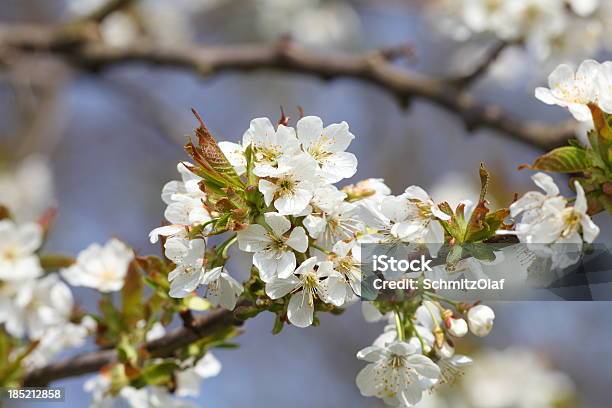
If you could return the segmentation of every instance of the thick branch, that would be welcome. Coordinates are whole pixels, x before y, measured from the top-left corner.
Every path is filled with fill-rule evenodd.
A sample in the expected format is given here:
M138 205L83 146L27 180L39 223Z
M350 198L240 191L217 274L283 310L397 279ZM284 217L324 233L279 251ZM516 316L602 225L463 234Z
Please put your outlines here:
M172 356L174 352L194 342L223 328L241 324L241 321L236 319L233 312L222 309L217 309L203 316L195 318L190 327L182 327L170 332L164 336L148 343L145 347L153 357L167 357ZM30 371L24 379L24 386L45 386L51 382L65 378L81 375L97 371L103 367L117 361L116 350L101 350L82 354Z
M507 114L499 107L477 102L452 80L442 80L414 73L396 65L380 52L355 55L325 53L306 49L288 40L284 40L274 45L242 45L219 47L191 45L184 47L165 48L153 43L142 42L126 47L112 47L85 37L66 39L66 32L30 27L0 27L0 48L9 48L19 52L34 53L50 53L81 69L95 71L129 63L138 63L191 70L206 78L222 72L249 71L269 69L315 76L322 79L351 78L375 85L392 95L402 104L406 104L413 98L423 99L441 107L458 116L470 132L479 128L487 128L498 131L505 136L545 150L564 144L566 139L574 135L574 127L568 124L556 125L523 122Z

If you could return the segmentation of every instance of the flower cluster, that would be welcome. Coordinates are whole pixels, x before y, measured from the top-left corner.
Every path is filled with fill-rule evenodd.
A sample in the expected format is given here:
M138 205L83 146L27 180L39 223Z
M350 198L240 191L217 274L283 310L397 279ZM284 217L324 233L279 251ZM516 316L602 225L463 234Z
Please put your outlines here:
M575 263L581 253L583 241L591 244L598 235L600 231L598 226L594 224L587 212L587 204L584 190L578 181L573 182L577 195L572 206L568 205L568 200L559 194L559 189L551 177L543 173L537 173L531 177L535 184L543 190L544 194L540 192L528 192L510 206L511 216L518 220L513 231L504 230L498 231L498 234L512 234L517 236L521 242L529 244L532 250L552 257L553 267L563 268Z
M540 61L573 61L594 55L602 45L609 50L612 44L609 40L610 25L609 21L612 11L612 1L605 0L438 0L433 3L433 13L437 23L435 27L440 27L458 40L465 40L474 36L491 34L504 41L511 43L522 43L532 57Z
M453 224L457 216L450 207L437 204L421 187L411 186L395 197L381 179L369 179L340 189L336 184L356 174L357 158L346 151L354 137L345 122L325 126L319 117L307 116L298 120L295 127L290 127L284 117L276 127L267 117L254 119L244 134L241 143L216 142L203 124L196 130L199 146L189 143L186 148L196 164L179 163L182 181L167 183L161 196L167 205L166 218L171 224L157 228L149 234L153 243L162 235L165 255L175 266L168 276L170 296L181 298L192 294L201 285L207 286L206 296L214 304L233 310L239 297L275 313L281 328L285 321L301 328L316 324L318 313L346 306L361 295L361 243L399 244L408 243L428 248L434 254L452 238L450 231L478 242L490 237L481 228L492 229L481 221L470 229L474 237ZM495 313L485 305L456 303L426 292L420 294L417 303L399 305L382 300L366 304L378 318L385 313L391 324L374 344L359 353L357 357L370 363L356 378L363 395L379 397L394 405L410 405L419 402L422 392L444 382L451 382L471 360L455 352L455 339L465 336L470 331L477 336L486 336L492 328ZM235 242L242 251L252 254L253 273L243 287L225 270L228 250ZM483 199L473 206L461 216L471 220L471 213L488 214ZM213 236L230 232L231 236L216 247L207 245ZM498 226L498 212L484 220Z
M66 348L81 346L92 327L92 321L85 319L74 319L74 301L70 288L56 274L45 275L39 252L44 242L44 228L40 223L27 221L18 223L9 218L0 219L0 322L5 330L0 330L0 336L7 344L13 342L7 338L36 343L36 348L31 348L18 346L14 354L23 353L24 364L28 367L44 365L56 354ZM7 195L9 202L12 197Z
M413 406L421 400L424 391L436 388L441 384L453 384L463 373L465 368L472 363L472 358L455 353L455 341L470 332L479 337L484 337L491 331L495 315L492 309L483 305L476 305L461 309L462 313L444 307L441 302L433 300L424 300L407 323L403 321L404 314L394 310L383 317L371 303L363 303L364 316L367 321L388 320L388 324L383 333L369 346L359 352L356 357L369 363L357 376L357 385L364 396L374 396L382 399L390 406Z
M164 244L164 255L177 266L170 272L168 278L171 284L169 293L171 297L181 298L186 296L195 290L202 284L207 286L207 296L213 305L220 305L231 310L235 307L237 298L243 291L242 285L229 275L223 266L206 269L205 255L207 237L189 238L189 229L204 228L211 219L211 215L205 205L206 195L201 189L200 185L202 179L190 171L183 162L178 164L177 168L182 177L182 181L172 181L167 183L162 190L162 199L167 205L164 216L172 224L154 229L150 234L151 243L156 243L160 236L165 237Z

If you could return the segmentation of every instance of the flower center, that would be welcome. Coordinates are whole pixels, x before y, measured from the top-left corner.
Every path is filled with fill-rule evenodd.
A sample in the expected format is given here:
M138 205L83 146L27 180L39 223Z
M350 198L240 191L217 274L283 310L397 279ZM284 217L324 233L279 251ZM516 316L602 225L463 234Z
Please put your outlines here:
M311 290L317 287L319 283L317 276L314 273L310 272L304 275L304 288L310 290Z
M321 135L316 141L309 146L308 151L311 156L321 165L326 159L332 155L332 153L326 149L326 145L329 145L330 140L327 136Z
M405 366L405 360L404 356L393 354L389 359L389 366L393 368L401 368Z
M10 262L14 262L18 257L18 253L16 248L12 247L6 247L2 253L2 257L5 261Z
M255 156L258 162L265 162L270 164L274 164L280 155L281 150L279 145L269 145L267 146L259 146L255 147Z
M429 204L422 201L416 200L411 200L411 201L417 208L419 213L419 217L425 219L427 219L432 218L432 214L431 207Z
M283 176L285 177L280 178L277 183L278 187L277 193L280 197L281 196L289 195L293 193L295 189L297 184L296 182L292 177L288 176Z
M580 214L573 210L569 210L563 217L563 223L565 227L562 232L562 237L566 237L570 235L577 230L580 220Z
M269 249L277 251L284 251L288 248L284 240L278 237L271 233L267 233L270 239Z
M347 274L355 267L355 263L353 261L352 257L347 256L340 259L337 264L336 268L340 273Z
M116 271L112 269L104 269L100 275L100 279L102 282L109 283L115 281L117 277Z

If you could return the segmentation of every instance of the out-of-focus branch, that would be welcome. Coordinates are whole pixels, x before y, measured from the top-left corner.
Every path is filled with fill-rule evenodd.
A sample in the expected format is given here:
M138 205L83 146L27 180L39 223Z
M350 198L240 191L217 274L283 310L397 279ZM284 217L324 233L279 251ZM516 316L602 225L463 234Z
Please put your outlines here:
M84 21L101 22L107 17L114 12L122 9L137 0L109 0L98 8L94 10L90 13L80 19L80 21Z
M177 351L202 338L228 327L241 324L240 320L236 319L234 312L223 309L216 309L203 316L195 317L189 327L182 327L168 333L162 337L147 343L145 347L152 357L170 357ZM32 370L24 377L24 386L44 386L56 380L95 372L107 365L117 362L116 350L111 349L85 353Z
M472 71L460 77L453 80L454 83L457 87L464 88L469 86L483 77L497 60L503 51L511 44L506 41L500 40L487 51L481 60L472 70Z
M112 47L85 36L76 37L74 32L70 33L37 27L14 27L0 26L0 48L8 48L25 53L45 53L61 58L76 67L93 72L130 63L137 63L190 70L206 78L224 72L274 70L315 76L325 80L337 78L351 78L375 85L393 96L404 106L414 98L426 100L458 116L469 131L486 128L498 131L503 135L541 149L548 149L564 144L565 140L575 134L571 124L549 125L522 121L509 115L499 107L478 102L452 80L438 79L412 72L395 64L389 59L388 52L353 55L338 53L327 53L306 49L287 39L272 45L236 45L219 47L192 45L168 48L145 41L126 47Z

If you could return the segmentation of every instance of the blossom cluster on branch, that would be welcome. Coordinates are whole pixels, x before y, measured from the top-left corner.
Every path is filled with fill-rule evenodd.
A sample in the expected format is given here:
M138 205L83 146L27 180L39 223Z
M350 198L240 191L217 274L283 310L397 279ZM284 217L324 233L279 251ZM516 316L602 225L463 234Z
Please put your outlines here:
M348 151L354 136L345 122L325 125L317 116L302 116L293 127L284 113L276 125L266 117L252 120L240 143L217 142L197 113L196 139L184 146L191 160L177 164L180 180L170 181L162 189L167 224L150 231L151 243L161 241L164 257L140 256L117 238L103 245L93 244L73 258L47 254L41 250L55 214L48 211L36 222L17 220L9 206L0 207L0 337L6 346L0 356L0 386L22 385L34 369L44 366L55 351L81 345L90 333L99 347L112 349L115 354L102 365L98 376L85 384L96 406L106 406L120 400L134 407L188 405L177 397L198 395L198 380L218 374L221 366L209 351L216 347L232 347L240 322L266 311L276 315L273 332L278 334L287 323L302 328L318 324L321 313L337 314L362 297L362 244L408 244L425 247L434 255L444 244L453 248L491 242L509 235L532 246L559 267L578 261L555 249L555 244L566 243L581 246L594 241L600 231L589 215L612 208L612 130L608 102L610 95L608 65L586 60L576 73L562 66L551 75L550 90L538 89L537 98L569 108L580 120L590 113L594 126L587 145L576 143L549 151L526 168L573 174L571 186L577 191L575 200L564 198L548 174L538 173L532 178L544 192L528 192L507 207L491 210L486 197L491 178L483 164L480 169L480 196L463 200L454 208L446 202L436 203L422 187L410 186L397 196L378 178L343 186L337 185L357 173L357 157ZM495 316L493 309L479 302L455 301L430 290L418 289L408 298L379 298L362 304L366 321L387 321L383 334L356 355L367 364L357 375L356 384L363 395L381 398L389 405L406 407L418 404L425 392L455 382L472 359L456 351L467 333L484 338L492 329ZM100 291L99 311L86 312L76 308L67 283ZM253 256L249 279L240 283L226 266L234 247ZM227 320L206 332L197 327L195 314L215 307L233 311ZM186 330L191 330L196 339L188 344L174 342L164 349L150 345L167 337L166 328L179 320ZM457 263L450 252L441 269Z

